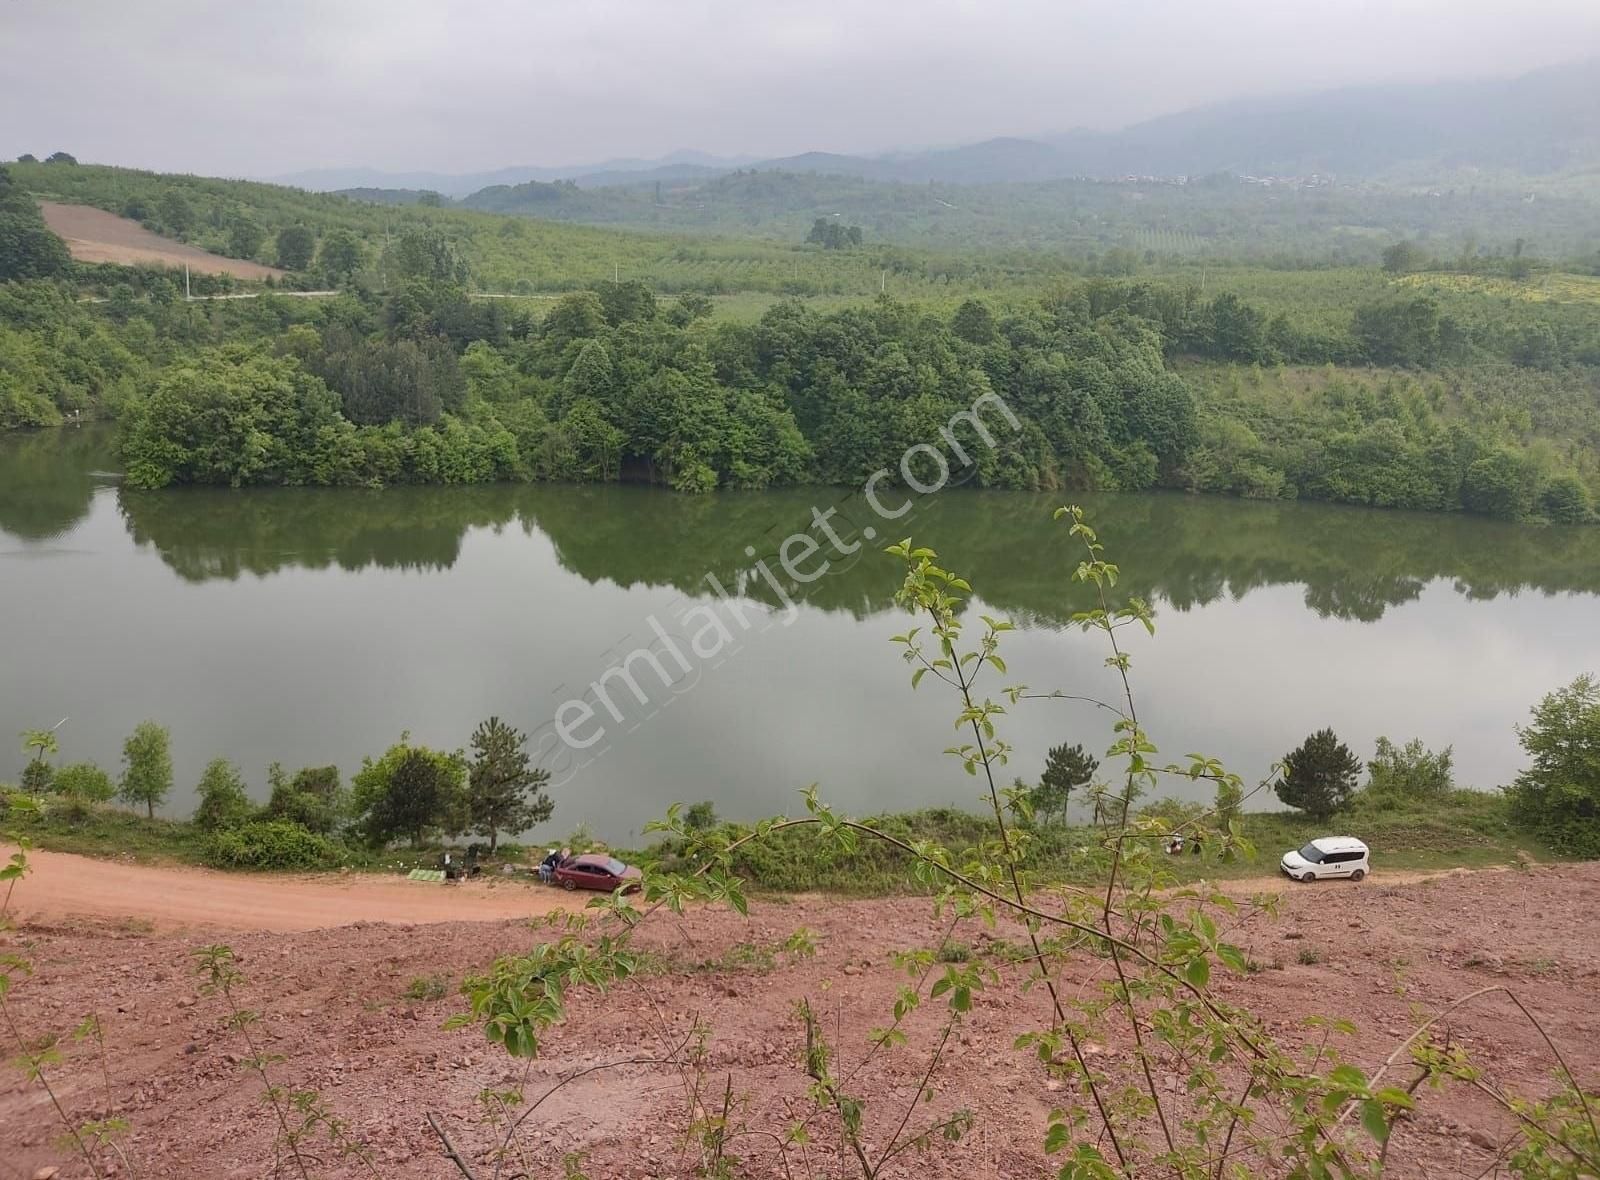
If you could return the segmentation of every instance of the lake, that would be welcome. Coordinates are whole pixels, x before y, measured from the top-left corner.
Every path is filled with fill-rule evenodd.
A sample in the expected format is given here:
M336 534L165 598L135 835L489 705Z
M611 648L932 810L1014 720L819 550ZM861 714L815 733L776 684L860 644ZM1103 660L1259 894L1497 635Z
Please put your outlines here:
M61 761L92 759L116 771L123 736L146 717L171 727L178 785L164 811L187 815L202 765L218 755L234 760L263 797L268 766L338 765L347 775L400 736L454 749L491 713L532 733L555 776L553 836L579 824L625 842L674 801L713 800L722 815L739 819L802 809L794 791L814 781L835 805L857 812L976 802L976 784L946 755L957 705L930 677L916 692L891 637L912 623L892 602L903 571L877 538L797 590L789 610L756 568L821 508L847 541L872 518L848 488L686 496L644 487L521 485L464 488L179 490L143 494L120 487L103 428L0 436L0 777L15 778L25 759L12 734L63 719ZM1116 692L1102 640L1067 624L1088 601L1069 576L1080 555L1050 511L1069 498L1084 504L1124 577L1116 592L1145 596L1156 606L1156 637L1127 632L1141 717L1167 757L1205 751L1253 781L1312 730L1329 725L1363 757L1379 735L1454 746L1460 782L1485 788L1509 781L1523 763L1514 728L1543 693L1600 666L1600 530L1522 527L1493 521L1293 503L1156 495L1038 495L954 489L923 499L892 528L934 548L975 586L978 610L1011 618L1004 682L1107 698ZM1016 753L1007 772L1035 780L1050 744L1080 740L1097 753L1112 741L1105 713L1064 701L1022 701L1001 724ZM612 714L592 686L639 649L653 651L672 683L632 661L644 702L614 678L602 682ZM569 699L590 705L581 750L556 737L555 716ZM706 639L713 614L728 638Z

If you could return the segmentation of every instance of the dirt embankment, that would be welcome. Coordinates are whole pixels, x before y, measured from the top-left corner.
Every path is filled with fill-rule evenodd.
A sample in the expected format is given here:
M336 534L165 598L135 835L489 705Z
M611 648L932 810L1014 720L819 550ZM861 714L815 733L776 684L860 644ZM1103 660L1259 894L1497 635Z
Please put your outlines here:
M782 1132L807 1106L803 1031L793 1012L802 997L824 1012L845 1074L862 1062L871 1028L886 1025L902 976L889 961L892 951L938 944L947 928L924 899L756 901L748 919L709 910L653 918L639 933L656 969L602 997L580 990L527 1073L472 1028L446 1032L441 1022L463 1006L454 986L462 974L551 935L517 921L477 921L503 902L524 908L571 899L518 885L446 887L358 878L279 880L110 865L46 856L15 897L28 919L11 938L36 966L12 995L12 1010L27 1038L67 1033L92 1009L106 1021L113 1107L132 1127L127 1149L145 1175L253 1177L271 1174L273 1123L216 999L198 995L191 959L225 925L247 980L239 1001L262 1012L260 1031L280 1084L317 1088L371 1148L379 1175L407 1180L456 1176L426 1118L435 1113L480 1179L494 1174L494 1136L483 1120L482 1090L522 1085L531 1101L579 1070L663 1053L698 1020L711 1029L705 1078L718 1106L729 1087L739 1121ZM1253 917L1228 934L1262 969L1244 977L1213 978L1220 999L1248 1007L1287 1045L1321 1038L1303 1022L1312 1013L1349 1017L1359 1032L1339 1041L1348 1059L1370 1071L1406 1036L1416 1018L1490 983L1511 986L1590 1084L1600 1078L1590 1047L1600 1039L1600 952L1592 921L1600 905L1600 864L1455 874L1403 885L1385 880L1283 886L1280 915ZM930 1004L907 1021L908 1047L878 1054L849 1084L864 1103L868 1141L882 1143L910 1103L916 1125L963 1106L977 1117L969 1137L891 1162L884 1177L1031 1177L1055 1170L1041 1149L1048 1113L1071 1097L1014 1038L1049 1022L1045 999L999 951L1021 932L961 922L952 937L997 969L932 1077L933 1102L915 1103L941 1019ZM686 1121L683 1079L672 1067L636 1064L600 1069L556 1091L524 1123L524 1154L501 1175L559 1176L564 1154L581 1151L590 1177L690 1177L695 1160L680 1136ZM1473 1090L1425 1095L1421 1112L1394 1133L1387 1175L1438 1179L1486 1172L1509 1122ZM1553 1064L1543 1041L1503 996L1491 995L1449 1017L1448 1036L1486 1067L1491 1083L1531 1094L1547 1091ZM0 1076L0 1178L61 1165L61 1180L77 1180L47 1099L14 1072ZM52 1077L68 1110L98 1114L106 1081L88 1047L65 1040ZM1090 1051L1113 1072L1131 1066L1131 1037L1113 1021ZM814 1136L803 1175L848 1174L831 1131ZM769 1138L739 1140L745 1176L782 1175ZM1104 963L1085 958L1060 981L1070 999L1104 982ZM801 926L816 932L817 956L789 963L780 943ZM1177 1066L1157 1071L1172 1111L1184 1105ZM319 1176L365 1175L323 1150ZM407 999L415 980L444 979L443 996ZM427 921L443 907L460 920L402 928L387 921ZM220 896L235 883L260 903ZM96 918L73 918L97 892Z
M127 265L143 264L179 268L186 265L195 273L232 275L237 278L255 280L286 276L286 271L245 260L228 258L152 233L137 222L94 207L41 201L40 208L48 227L66 243L73 258L82 262Z

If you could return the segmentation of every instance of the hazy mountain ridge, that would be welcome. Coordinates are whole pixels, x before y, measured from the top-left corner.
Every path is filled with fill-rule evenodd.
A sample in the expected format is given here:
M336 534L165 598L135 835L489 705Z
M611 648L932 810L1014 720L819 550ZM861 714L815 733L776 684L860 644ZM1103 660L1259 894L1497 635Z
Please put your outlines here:
M1589 61L1505 79L1354 87L1303 95L1235 100L1151 119L1114 132L1074 131L1034 138L1000 137L949 148L865 156L818 151L758 160L737 159L684 150L656 160L619 159L581 167L524 166L455 176L431 172L386 173L369 169L337 169L293 174L279 180L311 189L432 190L457 198L534 182L570 181L582 189L703 180L741 169L836 175L908 183L984 184L1133 176L1192 176L1223 172L1278 176L1335 175L1350 179L1416 180L1478 170L1538 176L1600 166L1600 62Z

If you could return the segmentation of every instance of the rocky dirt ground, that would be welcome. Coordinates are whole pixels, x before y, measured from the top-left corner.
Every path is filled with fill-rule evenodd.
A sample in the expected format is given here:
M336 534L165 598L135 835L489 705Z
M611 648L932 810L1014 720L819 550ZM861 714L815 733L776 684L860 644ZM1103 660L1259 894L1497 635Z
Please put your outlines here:
M36 965L9 1002L21 1034L35 1040L69 1032L91 1010L102 1015L110 1046L104 1065L88 1044L65 1041L51 1075L62 1105L76 1117L92 1116L107 1100L132 1127L125 1148L138 1176L257 1177L273 1175L274 1122L218 1000L197 994L193 951L219 939L232 945L247 979L240 999L257 1010L280 1084L318 1089L370 1148L377 1175L402 1179L460 1176L427 1122L431 1111L479 1178L496 1175L480 1091L523 1084L531 1099L574 1072L635 1058L655 1058L699 1021L708 1028L705 1104L719 1108L725 1092L748 1127L784 1129L806 1105L798 1001L807 997L839 1041L841 1073L861 1062L870 1029L886 1024L900 976L888 965L891 951L937 944L945 929L922 899L851 901L804 897L754 902L749 918L712 911L654 918L641 935L655 968L603 998L581 991L528 1074L471 1028L447 1032L440 1025L464 1004L453 988L463 973L549 935L518 920L458 921L408 927L366 921L306 931L184 929L103 915L74 919L63 906L37 905L7 941ZM1384 1059L1418 1019L1487 984L1509 985L1593 1083L1600 1032L1600 864L1448 874L1423 881L1283 885L1280 914L1254 918L1233 934L1262 969L1219 982L1223 999L1252 1007L1280 1037L1297 1045L1320 1036L1302 1024L1314 1012L1350 1018L1359 1027L1344 1051L1368 1070ZM976 1113L976 1129L961 1142L892 1161L883 1176L999 1178L1054 1174L1041 1147L1048 1113L1069 1096L1013 1039L1047 1021L1044 995L1017 987L1018 969L984 991L932 1078L935 1101L917 1109L913 1126L962 1105ZM671 1067L637 1064L595 1070L554 1092L524 1123L522 1158L508 1161L500 1176L561 1177L564 1157L578 1152L590 1177L691 1177L696 1159L679 1137L687 1105L683 1077ZM1426 1096L1421 1113L1395 1131L1389 1176L1489 1176L1508 1121L1470 1090ZM1553 1063L1537 1032L1498 994L1452 1015L1448 1034L1486 1066L1494 1083L1528 1093L1548 1090ZM58 1143L60 1126L43 1091L12 1069L0 1077L0 1178L88 1175ZM939 1021L930 1007L909 1021L910 1046L878 1055L850 1084L866 1102L867 1139L881 1144L917 1092ZM860 1174L836 1160L837 1137L823 1128L794 1172L820 1176ZM749 1176L783 1175L768 1140L753 1135L735 1145ZM953 936L989 959L1009 932L966 923ZM816 931L818 954L790 963L780 946L799 927ZM371 1175L319 1146L315 1176ZM1066 985L1074 993L1100 982L1100 963L1089 959ZM1126 1060L1127 1043L1111 1029L1090 1051ZM443 995L408 999L407 990L437 976Z

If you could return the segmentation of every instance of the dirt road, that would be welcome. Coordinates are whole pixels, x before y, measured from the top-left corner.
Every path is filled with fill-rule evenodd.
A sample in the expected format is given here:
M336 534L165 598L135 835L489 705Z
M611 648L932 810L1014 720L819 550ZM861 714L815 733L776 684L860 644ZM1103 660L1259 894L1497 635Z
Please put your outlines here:
M370 922L407 925L529 917L583 905L583 900L520 881L484 880L446 885L368 874L290 876L225 873L178 865L150 866L33 850L28 854L32 871L13 905L24 920L55 922L81 917L129 921L168 931L188 929L306 931ZM1279 876L1220 881L1223 890L1238 897L1300 888ZM1448 872L1375 872L1373 882L1381 886L1410 885ZM0 862L15 849L0 845Z
M23 921L59 922L77 917L125 919L167 931L186 929L308 931L372 921L406 925L527 917L583 904L559 891L520 882L478 881L449 885L362 874L297 877L216 872L183 866L144 866L34 850L29 853L31 872L16 892L13 909ZM0 845L0 862L16 849Z

